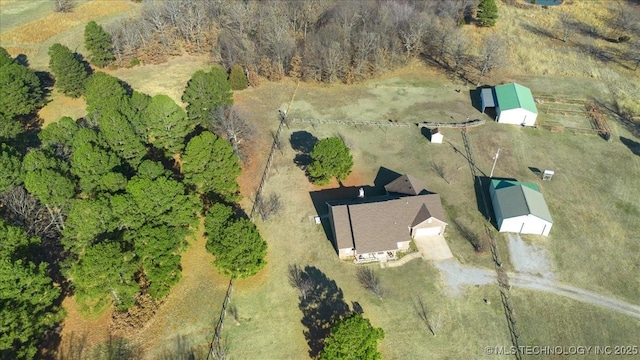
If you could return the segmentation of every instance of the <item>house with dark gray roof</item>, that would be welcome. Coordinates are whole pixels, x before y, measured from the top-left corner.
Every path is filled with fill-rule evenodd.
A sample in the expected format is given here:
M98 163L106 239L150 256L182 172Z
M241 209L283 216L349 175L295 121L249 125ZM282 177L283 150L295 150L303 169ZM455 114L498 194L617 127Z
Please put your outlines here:
M418 179L408 175L404 175L384 186L388 193L383 196L359 198L341 202L328 202L330 223L332 228L334 244L341 259L353 259L357 262L383 261L396 259L399 253L408 251L412 238L439 235L443 234L447 225L439 194L429 194Z
M529 182L520 182L508 180L499 180L495 179L491 181L489 190L493 206L497 226L500 232L509 232L525 234L532 234L548 236L553 223L549 210L542 194L539 188L535 183Z

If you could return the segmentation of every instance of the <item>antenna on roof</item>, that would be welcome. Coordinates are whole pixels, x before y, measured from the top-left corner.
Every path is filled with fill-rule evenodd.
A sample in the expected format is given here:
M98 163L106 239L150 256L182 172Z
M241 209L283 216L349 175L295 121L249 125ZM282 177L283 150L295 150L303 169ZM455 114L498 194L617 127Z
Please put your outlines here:
M498 158L499 158L500 148L499 148L496 153L494 157L493 158L494 162L491 170L490 177L491 179L493 175L493 174Z

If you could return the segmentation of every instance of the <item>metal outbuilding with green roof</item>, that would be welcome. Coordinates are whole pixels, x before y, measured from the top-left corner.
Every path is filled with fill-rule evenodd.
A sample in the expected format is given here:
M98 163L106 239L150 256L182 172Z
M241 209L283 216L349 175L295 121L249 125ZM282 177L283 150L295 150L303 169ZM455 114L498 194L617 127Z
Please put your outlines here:
M514 124L526 126L531 126L535 125L538 113L533 96L529 88L516 83L510 83L501 85L494 86L495 99L497 103L496 105L497 121L500 123Z
M508 180L499 180L493 179L489 190L494 210L497 225L500 232L510 232L526 234L532 234L548 236L553 223L548 207L538 187L535 183L527 182L520 182Z

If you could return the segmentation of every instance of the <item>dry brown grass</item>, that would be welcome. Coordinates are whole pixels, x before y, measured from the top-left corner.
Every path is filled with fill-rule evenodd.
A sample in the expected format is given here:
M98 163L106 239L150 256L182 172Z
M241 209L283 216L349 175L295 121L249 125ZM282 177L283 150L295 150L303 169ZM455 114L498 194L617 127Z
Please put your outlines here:
M5 48L10 55L14 57L16 57L21 54L23 54L30 58L37 55L39 51L38 48L34 47L14 46L7 46Z
M86 115L86 104L83 98L70 98L56 91L54 91L51 97L51 101L39 111L39 117L43 119L42 128L53 122L57 122L61 117L67 116L76 119Z
M58 351L58 359L70 358L72 353L77 352L79 348L84 348L84 354L86 355L90 349L106 341L109 336L109 326L113 309L111 308L99 315L90 318L82 314L74 297L68 297L63 300L62 305L66 312L66 316L62 325L61 339Z
M69 13L52 13L44 18L32 21L0 35L0 42L12 45L17 45L30 44L34 45L39 44L56 35L64 31L83 24L93 19L99 18L108 15L128 11L134 6L130 1L120 0L111 0L109 1L93 1L80 5Z

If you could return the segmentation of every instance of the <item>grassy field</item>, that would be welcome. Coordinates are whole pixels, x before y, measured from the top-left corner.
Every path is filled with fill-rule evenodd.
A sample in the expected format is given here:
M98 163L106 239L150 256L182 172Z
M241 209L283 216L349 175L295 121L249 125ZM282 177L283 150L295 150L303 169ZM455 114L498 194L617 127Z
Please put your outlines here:
M53 13L54 7L52 2L47 0L19 1L21 0L0 0L0 17L2 26L2 32L4 32L36 19L42 18L52 13Z
M591 346L610 347L627 345L634 346L639 346L637 333L640 334L640 323L623 315L549 294L516 289L512 293L512 299L516 309L521 332L522 343L532 346L562 346L568 349L572 346ZM571 358L567 355L541 356L526 356L533 359ZM583 358L589 359L604 358L595 354L593 349L590 355ZM624 359L638 358L633 356L620 356ZM602 324L612 324L603 328ZM553 309L553 313L548 310Z
M287 147L275 160L265 193L278 192L285 200L285 212L272 222L261 224L261 230L270 243L269 268L245 289L239 282L233 298L246 320L228 330L230 352L242 358L257 356L270 347L268 358L299 358L307 352L296 292L287 285L286 268L290 263L308 264L319 269L343 290L346 302L358 301L374 324L388 330L388 336L381 345L384 359L416 358L429 353L435 358L480 358L485 345L508 344L504 318L500 305L493 305L485 312L480 300L487 295L493 304L499 304L495 287L475 288L466 292L464 299L449 299L442 294L442 284L436 271L427 263L415 261L403 267L379 271L389 291L388 297L381 301L360 289L356 282L353 265L338 261L324 231L308 219L317 213L308 193L319 189L309 184L302 171L293 165L294 151ZM617 138L631 136L613 122L614 140L609 143L596 136L512 127L490 122L470 131L478 166L485 173L489 172L495 150L502 149L495 176L536 182L540 185L554 217L554 228L549 238L530 236L524 238L546 249L551 253L559 279L571 284L632 301L640 294L638 283L637 218L638 204L628 200L640 197L640 179L631 175L640 171L640 160ZM430 144L414 127L382 128L294 123L282 133L285 141L293 132L306 131L318 138L341 135L352 148L355 162L354 173L345 182L345 186L371 185L380 166L402 173L407 172L423 179L430 190L442 194L450 218L455 218L478 234L482 234L482 217L478 211L467 161L453 149L463 150L460 134L454 130L444 129L445 145ZM418 68L411 68L362 85L323 87L300 85L289 113L291 117L314 117L336 119L385 120L393 110L400 122L406 114L412 122L417 119L448 120L441 115L450 111L454 119L481 116L470 104L468 96L461 96L444 78ZM620 325L634 335L637 321L616 315L607 320L608 312L564 299L545 294L533 296L516 290L516 308L527 337L524 343L551 342L550 334L562 334L563 343L611 343L618 335ZM465 323L464 327L444 328L442 337L431 338L416 320L411 303L418 291L428 302L445 312L453 324ZM475 254L471 246L451 225L446 236L454 254L464 263L487 267L492 266L488 254ZM550 182L542 183L529 167L556 169L556 177ZM432 162L445 164L448 183L433 170ZM595 80L585 80L581 87L586 93L601 86ZM548 92L557 92L552 82L534 84ZM602 330L582 329L588 323L599 324ZM433 94L443 106L428 102ZM505 243L500 242L502 256L506 257ZM563 321L540 322L555 316ZM272 101L273 108L282 107L281 101ZM282 338L297 339L282 343Z
M74 11L67 13L53 13L53 3L49 1L43 3L37 2L30 6L25 5L27 1L12 2L3 7L2 20L0 27L0 46L5 47L12 56L26 55L31 68L42 70L48 70L48 48L55 43L60 43L75 51L86 53L84 49L84 28L87 22L94 20L103 25L130 13L141 6L130 1L122 0L95 0L91 1L78 1Z

